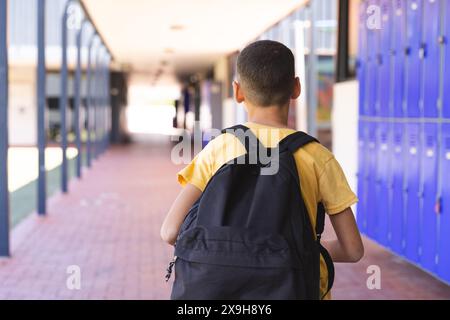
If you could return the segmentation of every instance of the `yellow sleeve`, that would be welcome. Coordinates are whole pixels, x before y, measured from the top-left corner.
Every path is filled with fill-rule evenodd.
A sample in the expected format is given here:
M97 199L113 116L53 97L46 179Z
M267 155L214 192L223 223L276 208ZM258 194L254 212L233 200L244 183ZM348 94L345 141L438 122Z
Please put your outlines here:
M177 174L178 181L183 188L188 183L193 185L200 189L203 192L208 182L213 174L212 165L213 167L212 158L212 148L208 145L183 169Z
M246 153L245 148L232 134L224 134L217 137L213 140L193 159L191 163L178 173L178 180L181 185L184 186L189 183L197 187L203 192L208 182L216 172L222 165L235 158Z
M348 183L344 173L340 165L333 156L330 160L325 163L324 167L319 179L319 188L320 196L328 214L331 215L340 213L354 204L359 200L351 189Z

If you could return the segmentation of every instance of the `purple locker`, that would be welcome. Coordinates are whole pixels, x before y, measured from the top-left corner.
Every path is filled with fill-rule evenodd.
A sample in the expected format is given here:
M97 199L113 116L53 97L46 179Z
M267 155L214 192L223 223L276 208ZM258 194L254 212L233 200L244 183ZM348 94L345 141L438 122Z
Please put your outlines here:
M381 28L377 34L379 46L379 51L377 59L378 67L378 93L376 111L376 115L382 117L388 117L390 113L391 74L391 37L393 33L392 28L393 19L392 18L392 0L380 0L379 4L381 9L381 17L382 23Z
M438 155L438 126L434 123L423 123L422 141L421 178L421 191L420 189L421 202L420 209L421 207L420 217L421 225L420 232L421 251L420 264L426 269L432 272L436 272L437 229L437 216L435 211L437 190L437 169L439 153Z
M368 180L367 169L368 159L367 155L368 139L368 131L367 124L364 120L360 120L359 123L358 160L358 195L359 201L357 205L357 220L358 226L361 232L366 233L367 231L367 214L366 210L367 204L367 188Z
M440 38L445 42L444 47L444 64L443 69L444 79L443 88L450 88L450 4L447 0L442 2L443 7L442 11L444 15L443 23L444 37ZM450 119L450 96L446 93L443 98L443 108L442 113L444 118Z
M445 122L442 126L441 130L440 167L439 173L441 182L439 191L440 201L438 221L438 264L437 268L439 276L448 283L450 283L450 184L447 182L450 181L450 95L444 93L443 100L443 108L442 112ZM443 20L444 40L444 79L443 88L450 88L450 4L448 0L442 1L444 18Z
M379 103L379 97L378 93L379 79L380 51L380 30L375 28L371 29L366 27L367 31L366 35L367 51L366 85L365 92L366 103L365 114L369 116L376 116ZM379 6L379 0L371 0L366 2L368 6ZM367 14L365 19L367 22Z
M438 115L438 105L440 69L440 45L438 40L440 35L440 18L441 2L434 0L423 0L423 40L420 52L423 61L422 66L422 72L423 80L421 84L422 88L421 105L422 103L422 116L429 118L436 118Z
M376 209L377 221L374 233L376 236L375 240L384 245L389 246L390 219L389 214L389 202L390 164L390 156L391 150L389 150L390 143L390 138L391 124L387 122L382 122L377 125L377 141L376 158L377 156L376 165Z
M367 233L372 239L376 239L378 228L378 222L377 203L378 201L376 197L377 161L377 131L378 123L374 122L373 123L369 122L367 125L368 131L367 135L368 139L368 143L366 151L366 162L367 160L366 168L367 172L366 173L367 188L366 192L367 196L366 201L366 209Z
M407 0L407 34L406 41L407 47L405 51L407 59L406 60L406 85L407 113L408 118L416 118L420 117L419 98L420 100L421 87L420 83L421 75L421 68L422 60L421 56L422 44L422 21L423 5L422 0Z
M418 123L408 123L406 126L407 144L407 148L406 152L407 156L406 162L405 193L406 200L405 205L405 256L410 260L417 263L419 262L420 248L420 204L419 192L420 190L420 146L421 148L420 141L421 125Z
M438 218L438 262L437 271L439 276L448 283L450 283L450 182L450 147L450 95L444 92L443 99L443 107L442 114L445 120L441 128L441 142L439 168L440 184L438 194L439 198L437 210L439 214ZM444 41L444 60L443 71L444 79L443 88L450 88L450 2L446 0L442 2L443 23L444 37L440 39Z
M360 4L359 21L358 40L359 42L357 64L356 63L357 70L357 74L359 85L359 115L366 115L366 94L365 96L367 81L366 82L367 59L367 35L366 18L367 14L366 11L367 7L365 2Z
M450 283L450 184L447 182L450 181L450 123L442 124L442 146L440 154L440 158L442 186L440 204L440 210L437 210L440 214L438 219L440 220L438 232L439 236L438 249L438 264L437 269L438 275L448 283Z
M408 150L405 146L405 124L401 122L393 123L393 128L390 151L391 159L391 166L392 174L390 183L391 190L389 207L390 229L390 248L395 252L401 255L404 255L405 223L405 202L406 198L404 195L404 171L407 165L405 154Z
M392 11L392 22L393 30L391 39L392 41L392 81L391 85L392 93L392 108L390 116L398 118L404 117L403 101L404 97L405 69L405 57L404 52L406 45L406 0L396 0L391 2L393 6Z

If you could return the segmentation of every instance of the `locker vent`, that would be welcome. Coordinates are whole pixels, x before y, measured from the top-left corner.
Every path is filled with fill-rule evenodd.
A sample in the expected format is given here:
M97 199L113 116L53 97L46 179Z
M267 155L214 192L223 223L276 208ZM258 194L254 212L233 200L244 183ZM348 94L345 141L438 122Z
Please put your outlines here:
M434 137L432 136L427 136L427 147L433 147L434 145Z
M445 142L445 146L447 150L450 150L450 138L446 138Z

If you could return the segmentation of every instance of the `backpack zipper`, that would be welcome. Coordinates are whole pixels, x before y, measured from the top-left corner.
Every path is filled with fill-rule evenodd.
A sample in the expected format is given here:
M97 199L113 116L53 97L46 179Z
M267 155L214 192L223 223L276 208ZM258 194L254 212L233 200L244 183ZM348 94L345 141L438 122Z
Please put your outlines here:
M166 272L167 272L165 276L166 281L167 283L170 279L171 275L173 271L173 268L177 259L177 256L174 256L173 260L170 262L166 270Z

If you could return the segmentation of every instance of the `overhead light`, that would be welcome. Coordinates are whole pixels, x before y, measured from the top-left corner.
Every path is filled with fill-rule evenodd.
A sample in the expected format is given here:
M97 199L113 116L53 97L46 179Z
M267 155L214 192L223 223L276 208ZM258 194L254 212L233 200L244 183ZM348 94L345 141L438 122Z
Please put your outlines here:
M170 30L173 31L181 31L185 29L185 26L180 24L174 24L170 26Z

